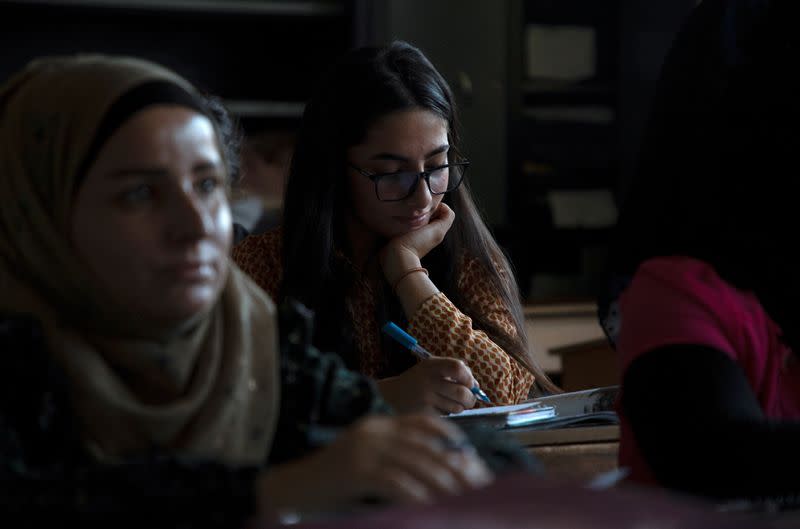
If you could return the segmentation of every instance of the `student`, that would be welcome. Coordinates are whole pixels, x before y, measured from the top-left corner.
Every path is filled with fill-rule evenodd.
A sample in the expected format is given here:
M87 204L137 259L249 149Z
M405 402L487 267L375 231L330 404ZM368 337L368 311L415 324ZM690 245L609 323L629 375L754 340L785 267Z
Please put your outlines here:
M335 361L298 346L303 337L292 336L280 363L273 303L229 261L232 232L226 189L229 162L214 115L192 86L171 72L146 61L92 55L37 60L0 88L0 356L0 513L24 513L28 521L44 518L119 525L145 520L148 526L237 526L249 514L273 515L284 508L310 511L340 508L366 496L392 501L428 501L487 483L493 475L473 449L452 450L448 446L465 444L464 434L439 418L424 416L371 416L345 427L362 415L386 409L367 379L344 371ZM288 449L279 458L271 448L325 425L343 432L330 444L302 458L266 468L267 460L288 459ZM279 364L284 368L284 384L280 383Z
M650 126L643 148L640 175L621 220L622 247L618 251L619 272L636 271L620 299L620 326L616 342L622 365L620 464L631 469L633 480L723 500L746 499L798 504L800 461L795 454L800 443L800 286L794 248L798 230L796 160L799 79L795 65L798 46L796 1L705 0L689 19L666 60Z
M383 48L363 48L346 53L320 82L305 110L290 169L282 229L246 239L234 249L234 259L259 285L276 298L294 297L315 311L318 324L314 342L318 347L339 352L348 366L379 380L379 388L390 403L399 410L430 410L446 414L473 407L476 401L469 388L477 383L495 404L515 403L528 398L535 379L548 392L556 389L530 355L517 288L509 263L487 229L471 199L464 177L469 164L459 151L456 107L448 85L419 49L397 41ZM379 332L386 321L395 321L436 357L422 362Z

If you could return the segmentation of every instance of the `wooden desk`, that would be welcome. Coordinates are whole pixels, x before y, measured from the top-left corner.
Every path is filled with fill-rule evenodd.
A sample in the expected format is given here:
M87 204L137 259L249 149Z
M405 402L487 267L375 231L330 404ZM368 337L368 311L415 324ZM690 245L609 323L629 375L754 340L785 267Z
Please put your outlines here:
M508 432L540 460L549 476L573 480L586 481L602 473L616 469L620 434L619 425L565 428L549 430L538 430L526 428L509 429Z
M333 513L328 519L312 518L291 526L295 529L404 529L436 528L481 529L685 529L787 529L795 525L776 526L751 515L717 512L713 504L670 494L658 489L620 488L599 491L590 489L578 484L552 480L529 474L516 474L499 478L491 485L456 496L442 498L431 504L380 508L347 516L340 513ZM249 525L247 529L278 529L284 526L262 522Z

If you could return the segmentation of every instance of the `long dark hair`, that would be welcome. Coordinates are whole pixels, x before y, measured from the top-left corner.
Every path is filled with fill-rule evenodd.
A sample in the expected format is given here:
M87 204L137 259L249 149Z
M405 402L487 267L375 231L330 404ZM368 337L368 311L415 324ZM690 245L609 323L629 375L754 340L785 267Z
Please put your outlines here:
M647 134L644 139L639 171L621 215L615 270L631 275L640 262L653 256L684 255L700 258L714 266L718 274L736 287L754 292L766 311L782 328L785 340L800 352L797 301L800 297L800 275L793 254L798 231L797 201L798 197L797 158L800 82L795 64L800 49L795 27L800 10L794 0L704 0L687 22L666 59Z
M317 321L315 340L318 346L338 351L347 360L347 352L352 350L352 325L345 316L344 299L353 281L352 272L335 257L334 248L348 248L342 232L348 199L346 173L346 149L363 141L369 128L380 118L395 111L418 108L427 110L443 118L448 123L449 157L450 163L460 161L457 113L453 96L447 83L421 51L405 42L394 42L387 46L362 48L346 53L320 82L319 87L306 106L291 165L284 202L283 235L283 277L281 297L292 296L315 310ZM503 349L535 375L540 387L549 391L558 391L530 355L516 282L509 263L482 220L465 183L443 199L455 211L455 222L442 243L424 258L432 279L442 291ZM457 286L458 268L464 256L477 260L490 273L490 281L513 316L519 337L513 341L501 329L482 314L481 307L471 307ZM392 297L384 298L384 315L396 314Z

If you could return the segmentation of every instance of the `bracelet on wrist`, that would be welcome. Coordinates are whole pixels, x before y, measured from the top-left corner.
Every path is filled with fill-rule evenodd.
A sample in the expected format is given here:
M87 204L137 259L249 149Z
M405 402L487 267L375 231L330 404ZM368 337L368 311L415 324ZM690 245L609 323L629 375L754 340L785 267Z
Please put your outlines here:
M403 273L398 279L396 279L392 287L392 291L397 295L397 289L400 283L406 278L410 275L414 273L421 272L425 273L426 276L429 276L429 273L427 269L423 267L417 267L408 270Z

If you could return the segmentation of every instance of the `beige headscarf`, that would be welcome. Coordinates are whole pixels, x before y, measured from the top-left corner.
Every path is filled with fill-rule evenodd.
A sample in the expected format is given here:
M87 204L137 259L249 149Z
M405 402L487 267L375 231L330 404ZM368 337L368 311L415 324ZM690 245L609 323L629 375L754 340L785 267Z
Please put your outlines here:
M157 446L177 455L212 459L235 465L264 463L275 430L279 388L275 310L270 300L232 264L222 295L210 314L202 315L170 336L132 339L115 322L114 333L97 333L81 321L103 322L103 314L114 310L104 293L95 287L86 267L70 246L69 231L72 204L80 176L76 174L87 155L99 125L113 103L130 90L149 81L166 81L196 95L190 83L158 65L135 59L90 55L35 60L0 89L0 312L33 313L43 325L49 349L68 375L74 405L88 448L100 459L117 461ZM176 396L170 403L155 405L142 399L140 389L152 381Z

